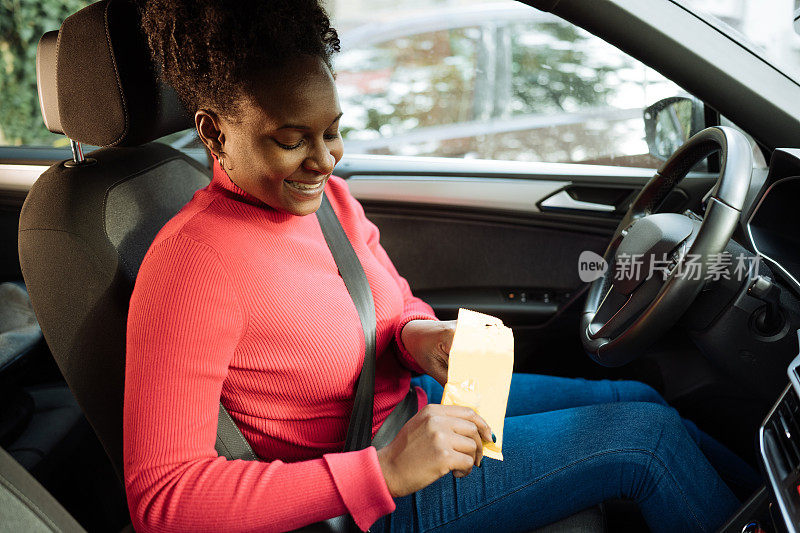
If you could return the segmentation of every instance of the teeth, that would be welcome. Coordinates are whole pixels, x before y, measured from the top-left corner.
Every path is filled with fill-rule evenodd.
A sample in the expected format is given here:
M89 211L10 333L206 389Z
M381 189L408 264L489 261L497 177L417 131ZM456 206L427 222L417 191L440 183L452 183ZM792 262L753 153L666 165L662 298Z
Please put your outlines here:
M286 180L287 184L297 189L305 191L312 191L321 188L324 182L322 182L315 184L309 184L297 182L289 180Z

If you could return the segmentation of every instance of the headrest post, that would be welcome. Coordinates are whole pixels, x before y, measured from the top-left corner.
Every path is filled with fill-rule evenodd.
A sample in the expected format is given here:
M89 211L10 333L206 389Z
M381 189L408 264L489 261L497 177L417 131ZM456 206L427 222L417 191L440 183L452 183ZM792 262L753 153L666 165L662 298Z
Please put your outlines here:
M90 166L96 163L95 158L85 158L83 152L82 146L80 142L70 139L70 142L73 156L72 160L68 160L63 163L65 167L72 168L82 166Z
M70 140L71 147L73 156L73 161L75 165L79 165L83 163L85 159L84 158L83 152L82 148L81 143L73 140Z

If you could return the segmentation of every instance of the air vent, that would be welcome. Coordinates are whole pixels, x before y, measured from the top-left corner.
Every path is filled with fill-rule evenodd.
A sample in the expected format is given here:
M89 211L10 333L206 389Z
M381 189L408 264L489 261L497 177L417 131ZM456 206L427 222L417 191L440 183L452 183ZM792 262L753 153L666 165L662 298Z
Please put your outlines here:
M773 408L760 429L760 451L771 489L779 506L788 533L797 533L796 524L800 524L800 500L798 493L800 478L800 402L793 386L789 385Z
M797 472L800 467L800 403L794 391L791 387L776 408L766 425L765 430L767 439L771 441L773 454L779 476L783 479Z

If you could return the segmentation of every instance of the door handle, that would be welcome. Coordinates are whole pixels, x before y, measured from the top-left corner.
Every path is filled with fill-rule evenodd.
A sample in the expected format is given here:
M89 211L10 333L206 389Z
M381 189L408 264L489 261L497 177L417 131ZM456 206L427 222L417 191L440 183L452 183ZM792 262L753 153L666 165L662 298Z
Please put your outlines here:
M576 200L565 190L562 190L540 202L540 208L544 211L557 211L562 210L598 212L611 213L615 211L616 207L612 205Z

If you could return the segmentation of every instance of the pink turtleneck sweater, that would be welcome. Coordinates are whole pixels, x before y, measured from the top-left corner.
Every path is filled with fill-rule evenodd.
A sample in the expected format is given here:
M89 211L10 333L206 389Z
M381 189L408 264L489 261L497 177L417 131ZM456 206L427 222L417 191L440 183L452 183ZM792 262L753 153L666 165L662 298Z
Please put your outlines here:
M130 513L137 531L203 531L286 530L350 512L362 530L395 508L382 474L374 447L342 454L356 384L363 362L364 340L359 318L314 215L300 217L276 211L241 189L215 163L213 179L160 230L142 262L131 300L128 320L124 415L124 473ZM402 345L399 332L410 319L436 319L430 306L413 296L406 281L397 272L379 242L379 234L341 178L330 177L325 191L365 270L374 298L377 322L377 361L373 434L409 389L410 369L421 371ZM263 463L219 458L214 449L219 398ZM427 400L419 388L420 407Z

